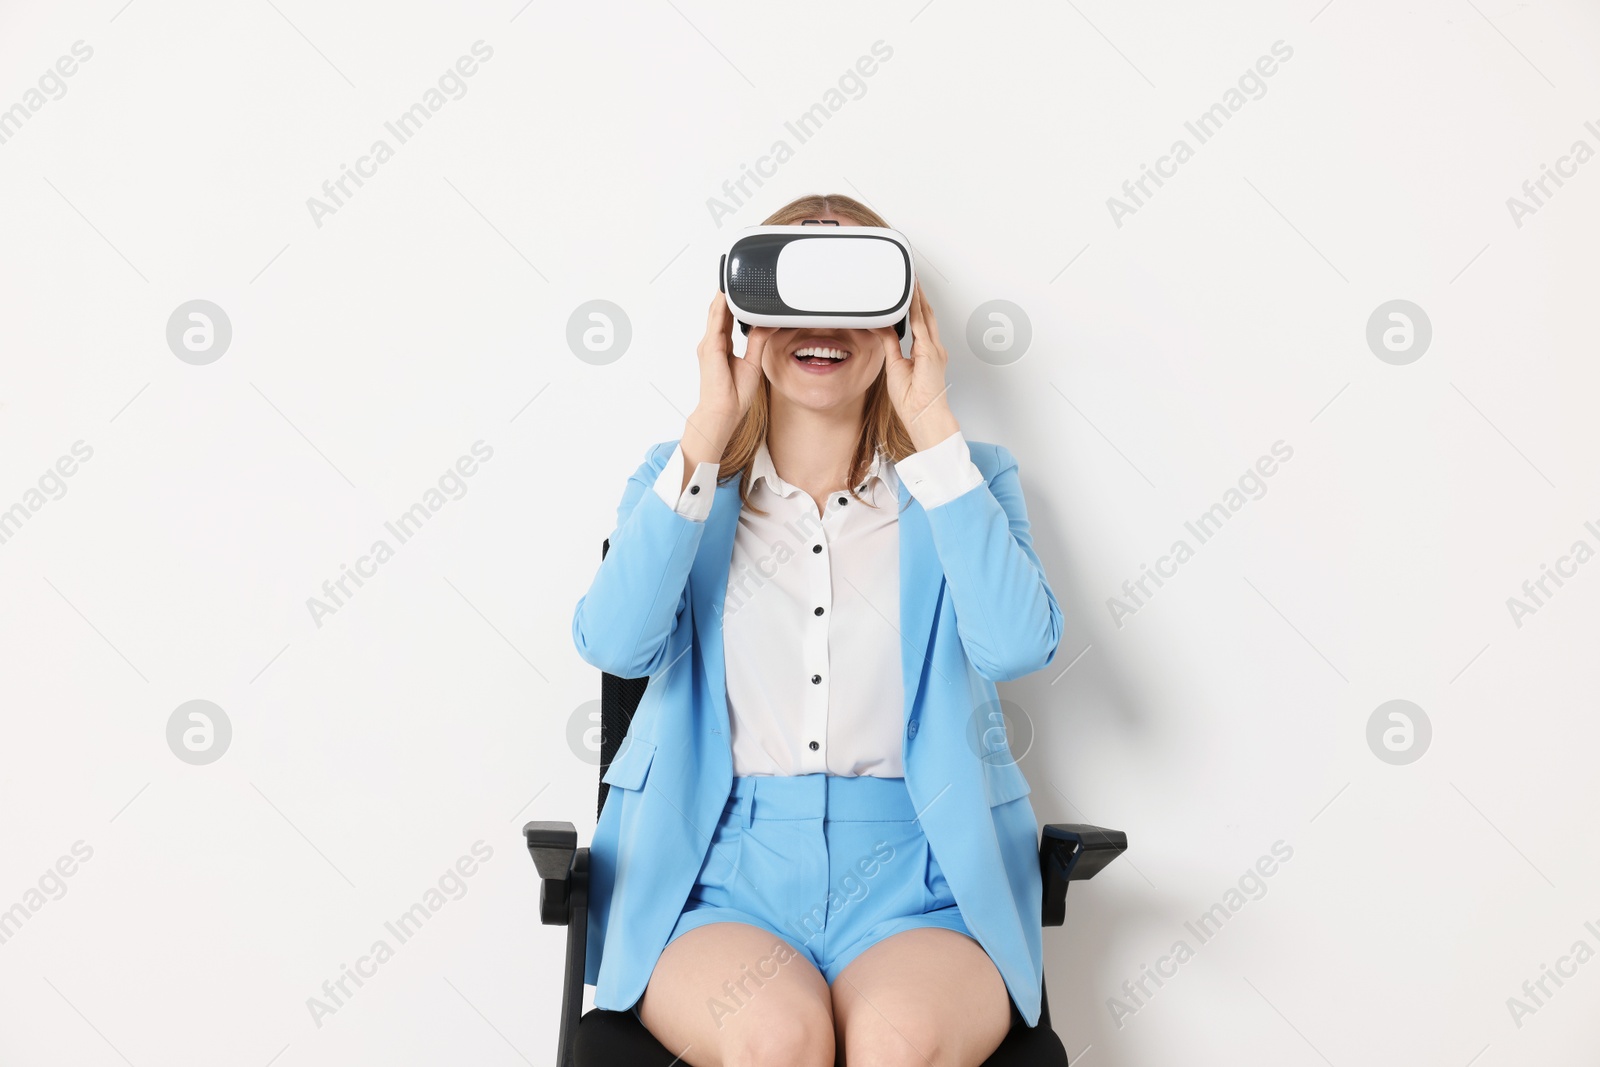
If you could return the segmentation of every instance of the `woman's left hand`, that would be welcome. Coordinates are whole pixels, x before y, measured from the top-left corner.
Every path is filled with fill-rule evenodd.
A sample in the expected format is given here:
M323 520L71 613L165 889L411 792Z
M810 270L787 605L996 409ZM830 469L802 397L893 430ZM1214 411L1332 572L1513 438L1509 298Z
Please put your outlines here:
M894 408L920 450L945 439L958 428L948 404L945 376L949 357L939 338L938 326L919 279L916 283L909 313L912 342L909 359L901 356L899 339L893 327L876 328L885 354L887 386Z

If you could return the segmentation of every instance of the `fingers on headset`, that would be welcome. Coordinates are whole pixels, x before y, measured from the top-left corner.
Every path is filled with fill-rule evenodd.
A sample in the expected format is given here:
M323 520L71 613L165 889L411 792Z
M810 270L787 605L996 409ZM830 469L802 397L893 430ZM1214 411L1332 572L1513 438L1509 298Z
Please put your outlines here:
M915 298L913 302L911 324L915 333L935 347L939 347L939 337L936 322L919 279L917 284Z
M895 359L901 357L900 340L893 327L881 327L874 330L886 359Z
M765 354L774 336L778 331L773 328L756 326L752 328L749 334L746 352L747 358L753 356L759 361Z
M927 299L925 293L919 288L919 295L922 306L922 316L927 328L930 339L935 346L941 346L938 324L930 303Z
M727 333L730 323L731 317L726 306L719 293L708 309L706 332L708 337Z
M908 311L908 324L914 338L926 338L926 321L923 313L922 294L919 282Z

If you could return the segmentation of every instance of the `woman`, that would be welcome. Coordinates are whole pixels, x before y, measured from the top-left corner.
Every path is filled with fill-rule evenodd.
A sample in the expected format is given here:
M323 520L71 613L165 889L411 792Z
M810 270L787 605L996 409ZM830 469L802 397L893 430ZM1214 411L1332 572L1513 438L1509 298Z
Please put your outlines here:
M591 848L591 918L587 975L598 1007L632 1010L661 1042L693 1067L758 1064L864 1064L979 1065L1006 1037L1015 1007L1028 1026L1037 1024L1042 965L1037 830L1026 783L995 727L995 683L1048 665L1061 636L1062 614L1033 550L1013 457L1003 447L965 440L946 399L947 354L919 283L910 312L911 358L903 358L895 330L751 328L745 357L732 354L732 316L718 293L699 350L701 397L679 441L656 444L628 484L602 567L573 615L573 638L585 660L621 677L651 677L627 738L603 779L612 785ZM776 211L764 224L887 225L873 210L846 196L805 196Z

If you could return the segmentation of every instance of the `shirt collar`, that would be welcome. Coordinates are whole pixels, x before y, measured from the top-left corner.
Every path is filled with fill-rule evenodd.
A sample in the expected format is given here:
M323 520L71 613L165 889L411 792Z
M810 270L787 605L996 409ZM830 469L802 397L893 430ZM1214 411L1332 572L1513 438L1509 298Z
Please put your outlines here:
M784 481L777 473L764 440L759 443L751 470L751 485L752 491L761 479L766 479L771 490L783 497L802 490ZM870 487L874 478L881 479L893 494L898 494L898 480L893 463L887 459L880 448L875 452L861 486Z

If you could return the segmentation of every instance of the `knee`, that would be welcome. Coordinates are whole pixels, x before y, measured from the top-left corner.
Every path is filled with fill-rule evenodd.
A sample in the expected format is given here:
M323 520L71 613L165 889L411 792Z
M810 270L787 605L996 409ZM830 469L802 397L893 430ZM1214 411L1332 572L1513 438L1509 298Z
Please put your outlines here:
M786 1013L760 1020L756 1025L742 1028L737 1034L729 1036L724 1045L722 1058L724 1067L834 1067L836 1043L831 1019L824 1011Z
M846 1064L869 1064L875 1067L940 1067L955 1063L947 1033L940 1021L925 1011L914 1009L895 1013L892 1021L875 1012L859 1013L852 1019L844 1040Z

